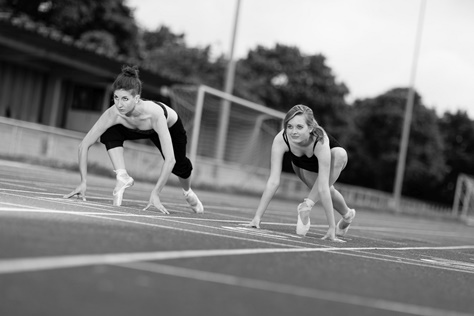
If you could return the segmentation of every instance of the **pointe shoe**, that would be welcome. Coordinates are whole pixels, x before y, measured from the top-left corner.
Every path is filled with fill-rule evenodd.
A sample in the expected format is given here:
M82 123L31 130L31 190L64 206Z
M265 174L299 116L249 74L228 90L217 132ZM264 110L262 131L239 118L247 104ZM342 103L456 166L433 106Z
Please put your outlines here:
M347 215L346 213L346 218L341 218L341 220L337 223L336 228L336 235L339 236L344 236L347 232L354 218L355 218L356 212L354 209L349 209L349 211Z
M113 205L116 206L121 206L125 189L129 188L129 187L133 186L134 182L134 179L128 175L120 175L122 176L117 176L117 182L115 187L113 191Z
M309 213L311 209L305 202L298 204L298 216L296 228L296 234L298 235L305 236L309 230L310 228L310 220ZM307 211L308 213L308 220L306 224L303 224L303 222L301 218L300 212L304 212L302 211Z
M204 213L204 209L203 205L195 193L190 189L187 193L183 189L183 193L185 197L185 199L195 213L199 214L203 214Z
M310 218L308 218L308 222L305 226L303 223L301 219L300 214L298 214L298 217L296 229L296 234L298 235L305 236L309 230L310 228Z

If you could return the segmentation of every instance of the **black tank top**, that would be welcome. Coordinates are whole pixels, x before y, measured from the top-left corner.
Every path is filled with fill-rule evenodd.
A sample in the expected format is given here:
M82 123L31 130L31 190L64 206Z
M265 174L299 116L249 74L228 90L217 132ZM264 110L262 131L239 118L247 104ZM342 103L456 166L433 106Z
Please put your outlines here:
M319 163L317 157L313 154L310 158L305 155L299 157L292 153L291 150L286 132L283 132L283 138L288 147L292 163L296 166L302 169L317 173L319 172ZM337 147L343 147L339 143L335 138L328 134L329 141L329 145L331 149ZM313 153L317 142L316 140L313 146Z

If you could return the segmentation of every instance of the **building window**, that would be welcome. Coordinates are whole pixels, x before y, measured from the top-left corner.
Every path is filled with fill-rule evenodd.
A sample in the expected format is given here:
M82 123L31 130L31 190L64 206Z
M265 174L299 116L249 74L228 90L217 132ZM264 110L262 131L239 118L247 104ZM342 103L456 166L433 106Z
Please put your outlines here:
M100 112L102 111L103 100L104 96L104 89L96 88L78 84L74 84L73 90L72 109L76 110L80 110Z

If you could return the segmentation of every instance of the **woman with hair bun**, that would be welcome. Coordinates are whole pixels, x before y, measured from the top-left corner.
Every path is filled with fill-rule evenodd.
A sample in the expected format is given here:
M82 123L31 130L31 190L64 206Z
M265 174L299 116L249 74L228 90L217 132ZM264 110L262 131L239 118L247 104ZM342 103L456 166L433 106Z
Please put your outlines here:
M146 100L141 98L142 83L139 78L139 72L137 67L124 66L113 84L114 98L114 105L107 109L101 116L84 138L79 147L79 167L81 178L81 182L77 188L63 198L69 198L76 195L85 201L88 149L99 139L105 146L115 171L117 180L113 195L113 203L116 207L121 205L125 189L133 185L135 181L128 174L125 167L123 148L124 140L150 139L159 150L164 160L158 180L151 194L148 204L144 210L152 206L165 214L170 214L161 202L159 196L171 173L177 176L182 187L185 199L195 213L203 213L204 209L201 202L190 186L190 177L193 168L191 162L186 156L186 149L187 137L181 120L173 109L163 103Z
M336 236L345 236L355 216L355 210L348 207L341 193L334 188L334 184L347 164L348 158L346 150L316 122L312 110L304 105L296 105L287 112L283 122L283 130L278 133L273 140L271 156L271 171L255 215L252 221L244 226L256 228L260 228L261 219L279 186L282 167L283 157L286 152L290 153L293 168L296 174L310 190L308 196L297 208L298 215L296 233L305 236L310 228L310 212L315 203L320 200L324 209L329 226L327 233L322 238L337 242L346 242ZM334 208L342 217L336 226L333 210Z

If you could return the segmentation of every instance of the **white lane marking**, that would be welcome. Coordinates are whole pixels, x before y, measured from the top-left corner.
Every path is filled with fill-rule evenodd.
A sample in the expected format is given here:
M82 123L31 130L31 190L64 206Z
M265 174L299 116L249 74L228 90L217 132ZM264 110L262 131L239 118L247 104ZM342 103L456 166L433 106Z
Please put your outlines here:
M125 222L140 225L156 227L174 230L179 231L183 231L195 233L204 235L208 235L241 240L259 243L263 243L276 246L293 247L302 247L313 246L313 244L309 242L295 240L297 241L292 241L302 246L292 245L270 241L258 240L225 234L205 232L201 230L196 230L180 228L169 226L151 223L146 223L138 221L134 221L120 218L115 218L114 219L115 215L109 214L101 215L103 214L89 213L86 214L79 212L75 214L78 215L99 218L104 219ZM185 225L201 227L209 229L228 232L228 230L218 227L187 222L182 221L180 217L176 217L176 220L170 219L165 216L152 217L166 222L175 223L182 225ZM115 214L129 214L118 210L109 210ZM98 209L90 206L83 205L83 207L87 208ZM104 211L102 208L98 210ZM139 218L142 216L136 216ZM278 238L274 239L282 240Z
M0 212L4 212L33 213L46 213L57 214L80 215L102 215L114 217L134 217L143 218L166 219L188 220L195 221L217 222L230 223L245 223L245 221L239 220L221 220L201 218L185 218L177 216L155 215L150 215L127 213L120 213L102 212L96 211L98 212L76 211L55 210L51 209L40 209L26 206L25 208L17 207L0 207ZM0 202L0 204L6 205L10 205L19 206L18 204L9 203L5 202ZM266 232L271 233L271 230ZM89 205L93 205L92 203ZM187 224L186 222L183 223Z
M381 250L404 251L409 250L413 251L418 250L439 250L474 249L474 245L465 245L461 246L435 247L410 247L390 248L376 247L340 248L336 247L324 248L259 248L237 249L192 250L172 251L143 252L79 255L40 257L5 259L0 260L0 274L16 273L21 272L45 270L63 268L69 268L105 264L115 264L140 261L165 260L191 258L197 258L221 256L246 255L256 254L279 253L326 252L351 252L365 250Z
M44 188L30 185L25 185L14 183L12 182L20 182L18 181L0 181L0 183L5 184L11 186L23 188L32 189L42 191L48 191ZM2 188L1 190L7 190Z
M353 253L349 252L339 252L335 251L332 253L336 253L340 255L351 256L358 258L363 258L381 261L409 265L439 269L447 271L459 272L466 273L474 273L470 271L464 269L460 269L452 267L436 265L424 263L419 260L402 257L399 257L390 255L378 254L369 252L362 250L358 250ZM377 248L380 249L384 248Z
M11 193L2 192L3 189L0 188L0 193L7 195L30 199L31 200L52 202L64 205L68 205L75 204L85 208L91 208L96 209L100 206L100 210L106 209L111 212L122 212L126 209L136 211L142 211L142 207L134 207L122 206L120 211L116 207L111 204L105 204L96 202L84 201L78 198L71 198L67 199L62 197L62 194L50 193L51 194L45 193L36 192L17 190L4 190L9 191L24 193L38 194L58 196L60 197L56 198L28 196ZM107 198L92 196L87 197L99 200L111 201L111 199ZM175 209L174 208L173 212L178 213L189 214L189 212ZM134 202L142 203L144 208L146 206L146 202L140 201L136 201ZM188 206L183 204L182 204L178 206ZM165 203L163 204L167 205L170 203Z
M12 203L4 202L0 202L0 204L5 205L10 205L18 207L0 207L0 212L25 212L34 213L49 213L83 215L105 215L113 217L133 217L148 218L167 219L171 219L195 221L215 222L224 223L246 223L249 221L237 220L214 219L202 218L195 218L197 217L189 218L185 217L164 215L160 214L154 215L139 214L129 213L112 213L113 209L107 212L99 213L101 212L74 211L70 211L47 209L40 209L36 207L31 206L31 207ZM295 224L280 224L283 226L295 226ZM89 205L94 206L95 203L89 203ZM253 230L258 231L266 231L264 230ZM99 204L95 206L104 206ZM275 223L273 224L277 225L280 223ZM324 224L319 226L324 227ZM272 231L267 230L268 233Z
M196 230L176 227L158 224L153 223L141 222L132 220L110 217L114 215L107 213L104 215L94 212L78 212L73 215L78 215L88 217L104 219L112 221L116 221L139 225L173 230L178 231L193 233L204 235L234 239L240 240L248 242L259 243L267 244L275 246L290 247L302 247L300 246L287 244L269 241L257 240L249 238L240 237L216 233L207 232L200 230ZM215 227L195 224L191 223L184 223L180 221L167 220L164 216L159 217L153 217L159 219L164 219L169 222L173 222L183 224L198 226L209 228L220 229ZM308 243L304 243L308 245L313 245Z
M222 228L205 225L200 225L196 223L184 223L182 217L170 217L162 215L160 216L154 216L140 215L130 216L130 213L125 213L122 211L110 209L110 213L88 212L67 213L72 214L119 221L136 224L183 231L207 235L217 236L221 237L258 242L279 246L291 246L298 247L298 246L267 241L251 239L252 238L241 238L241 237L225 235L217 233L210 233L189 229L182 229L174 227L170 227L162 225L146 223L128 220L124 219L110 218L119 216L126 217L136 217L140 218L143 217L154 218L170 222L181 224L185 224L217 230ZM301 237L301 240L292 240L293 243L299 244L302 246L314 246L314 243L306 242ZM274 235L264 234L261 237L275 238L280 240L282 238ZM99 208L87 205L82 205L83 207L103 211L103 207ZM65 199L57 202L63 204L70 204ZM40 210L46 212L48 210ZM229 230L224 228L221 230ZM324 245L323 245L323 247L329 247ZM35 211L33 208L31 211Z
M376 250L374 249L383 250L407 250L412 248L384 248L377 247L373 248L359 248L361 249L354 248L354 251L358 252L357 254L353 253L340 252L338 254L378 260L389 262L402 263L411 265L428 267L460 272L466 272L466 270L462 270L446 266L424 264L419 261L411 259L407 259L402 257L391 256L382 254L375 254L363 251L366 250ZM161 225L145 223L122 219L110 218L111 214L105 212L105 216L96 216L100 214L96 212L85 213L83 212L74 215L81 215L87 217L92 217L104 219L113 220L130 223L148 226L163 228L194 233L234 239L242 240L280 246L291 247L298 247L298 246L267 241L257 240L249 238L243 238L235 236L224 235L216 233L211 233L188 229L175 228ZM314 246L314 244L310 243L299 242L299 243ZM424 248L419 246L417 249L433 249L430 247ZM457 248L438 248L435 249L459 249ZM202 226L209 228L216 228L211 226ZM323 247L330 247L325 245L319 245ZM179 221L171 221L175 223ZM178 216L177 219L181 219ZM381 257L387 257L385 258L379 258ZM334 252L337 253L336 249Z
M239 287L282 294L303 297L331 302L339 304L345 304L366 307L385 311L389 311L413 315L432 316L463 316L472 315L461 312L399 302L348 294L298 286L287 284L247 278L224 274L204 271L146 262L136 262L134 263L128 263L114 264L117 266L136 270L168 275L185 278Z
M235 232L236 232L253 235L263 237L269 237L274 238L285 239L287 240L291 238L302 239L303 237L295 234L291 234L274 231L244 227L243 227L222 226L222 228Z
M296 250L300 252L307 252L311 248L257 248L255 249L228 249L206 250L163 251L153 252L127 253L100 254L90 255L78 255L64 256L27 258L7 259L0 260L0 274L16 273L21 272L45 270L63 268L69 268L105 264L114 264L141 261L177 259L218 256L242 255L272 253L287 253ZM328 250L332 248L315 248L321 251Z
M50 209L38 209L18 208L0 207L0 212L5 212L26 213L39 213L58 214L79 215L98 215L119 216L136 216L133 214L116 214L95 212L75 211L52 210Z
M159 219L165 221L202 227L215 230L221 230L217 227L186 222L183 220L190 220L193 222L199 221L212 222L240 223L243 221L225 220L215 220L203 218L187 218L164 215L147 215L124 213L117 210L110 210L111 213L95 212L90 212L58 211L43 209L12 209L12 211L17 210L27 212L50 213L60 213L83 216L88 215L101 215L106 217L97 217L103 219L112 219L112 217L127 217ZM292 237L293 240L289 240L304 247L305 246L314 246L314 243L305 241L302 237L295 235L263 229L257 229L241 227L231 228L222 225L222 230L229 230L240 233L245 233L258 237L271 238L279 240L289 239L281 236L287 236ZM201 231L186 229L182 229L183 231L201 234L205 234L234 239L245 240L264 243L274 245L282 245L282 244L248 238L241 238L232 236L213 233L205 233ZM181 230L177 228L148 224L146 224L141 222L127 221L128 223L139 224L163 228L163 227L174 230ZM103 211L103 208L87 207ZM324 225L314 225L322 228L322 229L327 227ZM0 208L0 211L4 210L9 211L5 208ZM295 226L295 224L286 224L289 226ZM282 223L273 223L276 225L280 225ZM18 205L11 203L6 203L12 205ZM288 244L284 244L284 246L291 246ZM329 247L331 246L321 245L324 247ZM306 237L307 241L310 237ZM62 200L60 203L64 203Z
M119 218L113 218L106 216L97 216L92 214L90 215L86 215L84 216L98 218L129 223L134 224L146 226L156 227L178 231L188 232L197 234L240 240L248 242L267 244L276 246L291 247L300 248L304 246L292 245L285 243L274 242L272 241L258 240L250 238L229 235L227 234L215 233L199 230L188 229L151 223L147 223ZM209 229L219 230L217 231L224 230L217 227L209 226L205 225L201 225L193 223L184 223L178 220L169 220L165 217L159 217L166 222L169 222L194 226L203 227ZM301 244L314 246L314 244L308 243L298 242Z
M81 215L94 217L104 219L116 220L135 224L139 224L147 226L152 226L169 229L189 232L194 233L221 237L248 241L280 246L293 247L299 247L295 245L283 244L273 242L265 241L248 238L242 238L214 233L209 233L188 229L181 229L159 225L119 219L114 219L106 217L115 214L129 214L118 210L108 210L115 213L100 213L94 212L83 214L85 213L79 213L76 215ZM345 254L360 257L400 263L400 260L410 260L402 257L398 257L383 255L379 254L375 255L371 253L367 253L367 255L361 255L349 254ZM182 223L183 217L169 217L160 216L160 218L171 222ZM403 263L413 265L440 268L435 266L426 264L420 264L420 262L408 262L404 261ZM220 229L215 227L189 223L193 225L207 228ZM59 198L57 202L61 204L69 204L66 200ZM305 245L314 246L314 243L304 242L296 242ZM375 256L383 256L395 259L384 259L378 258ZM83 207L97 209L96 207L86 205L82 205ZM40 197L28 197L32 199L44 199ZM459 271L458 269L450 269L447 268L444 270ZM104 206L105 205L98 205L102 211ZM177 219L176 221L168 220L172 218ZM330 247L325 245L319 245L323 247ZM275 225L281 225L281 223L275 223ZM153 219L158 217L152 216ZM103 216L95 216L97 215L105 215ZM364 253L362 250L360 253Z
M421 230L418 228L409 229L405 228L381 227L362 226L355 225L351 226L351 230L359 230L383 232L392 233L390 232L401 233L406 232L412 234L427 235L449 237L471 237L471 235L462 234L461 236L458 232L447 232L436 230ZM31 199L46 200L62 204L79 203L82 207L88 207L99 206L103 208L110 208L110 212L122 212L118 210L115 210L113 206L100 204L88 201L84 202L81 200L67 199L63 199L61 194L32 191L5 189L0 188L0 194L3 191L23 193L39 194L53 196L61 196L57 198L27 197ZM271 226L275 225L284 226L294 226L297 224L285 223L278 223L266 222L263 224ZM328 225L312 225L311 228L326 228ZM185 207L188 205L173 203L164 203L166 204L178 206ZM102 200L111 200L107 198L97 197L95 196L90 198ZM178 213L188 214L189 212L177 210L172 211ZM122 208L136 210L141 208L132 208L126 206ZM5 193L8 194L24 198L26 196L17 195L10 193ZM131 201L140 202L144 201L129 200ZM229 222L231 221L225 220L223 222ZM200 219L193 219L197 221Z
M408 233L418 235L427 235L427 234L436 236L455 237L461 237L459 232L450 232L435 230L429 229L431 230L425 229L424 230L417 228L409 229L397 227L384 227L362 226L351 226L351 229L358 229L368 231L382 232L399 234ZM467 237L469 236L474 237L474 234L465 234L461 236Z
M22 190L10 189L0 188L0 193L7 192L15 192L20 193L37 194L53 196L59 195L60 194L45 192L32 191ZM22 196L20 197L24 197L26 196Z
M474 263L464 262L462 261L452 260L441 258L437 258L433 257L430 259L426 259L422 258L421 260L427 262L440 265L458 268L459 269L466 269L474 272Z
M85 212L78 212L73 214L86 217L90 217L123 222L140 225L168 229L178 231L182 231L200 234L240 240L257 243L263 243L275 246L294 247L301 247L299 246L279 243L275 242L258 240L253 239L227 235L216 233L204 232L200 230L195 230L162 225L153 223L149 223L118 218L112 218L120 214L126 215L129 214L118 210L108 210L113 213ZM168 222L183 224L217 230L225 230L218 227L197 224L195 223L183 222L181 217L175 217L176 220L169 219L163 215L161 216L152 216L151 218L159 219ZM29 212L54 212L54 210L42 209L25 209L22 211ZM84 208L88 208L103 211L103 208L97 208L92 206L82 205ZM2 203L7 205L22 206L14 203ZM310 243L300 243L304 245L314 245ZM138 218L144 217L139 215Z

